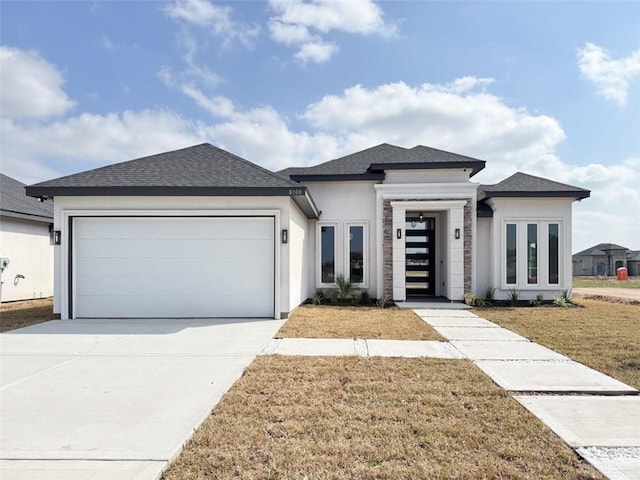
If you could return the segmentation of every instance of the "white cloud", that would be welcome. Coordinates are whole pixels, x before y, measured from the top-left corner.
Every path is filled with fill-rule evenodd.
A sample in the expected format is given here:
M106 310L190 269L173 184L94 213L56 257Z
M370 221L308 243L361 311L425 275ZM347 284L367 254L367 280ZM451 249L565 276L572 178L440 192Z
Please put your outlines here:
M453 151L477 156L491 161L484 176L488 179L497 178L515 170L554 157L555 146L566 137L557 120L544 115L533 115L524 110L508 106L499 97L482 91L493 79L465 77L448 84L424 84L417 86L410 86L402 82L386 84L369 89L358 85L347 89L340 95L330 95L309 106L301 116L317 129L337 133L344 137L356 136L368 139L369 144L388 142L407 147L422 144Z
M297 53L296 51L295 57L305 63L309 62L320 63L324 63L330 60L331 57L338 51L338 47L334 44L321 42L309 42L301 45Z
M599 94L605 98L613 101L623 107L626 103L630 84L636 77L640 77L640 50L633 52L628 56L620 59L612 59L610 53L601 47L587 42L584 47L578 51L578 65L582 75L595 84Z
M379 35L387 37L395 34L395 25L384 22L382 9L372 0L352 0L348 1L326 0L315 0L308 2L301 0L270 0L270 6L275 14L269 21L269 29L272 40L287 45L294 45L298 47L295 57L304 62L311 62L322 63L326 62L339 50L337 46L323 37L333 31L362 35Z
M352 0L348 1L330 0L316 0L309 2L301 0L271 0L270 5L277 15L273 19L286 24L303 26L324 33L334 30L355 34L367 34L390 35L395 32L395 27L384 22L382 9L373 0Z
M445 84L410 85L400 82L370 87L354 86L334 95L328 95L305 107L295 124L307 124L302 128L294 128L287 117L270 105L244 109L238 107L227 97L209 94L196 83L165 69L158 73L167 83L181 91L212 116L209 122L193 122L168 109L157 108L100 115L85 112L64 118L46 117L54 112L67 112L72 102L62 89L62 81L58 69L39 57L16 49L15 54L43 68L32 70L41 75L33 79L55 98L62 99L62 107L41 109L30 104L31 98L22 99L26 104L8 111L13 116L0 119L3 172L27 183L203 142L210 142L272 170L314 164L384 142L410 147L421 144L487 159L487 169L473 179L485 183L497 181L519 170L591 189L592 197L575 206L574 251L600 241L610 241L637 249L637 207L640 203L640 157L634 157L611 164L570 165L560 159L555 151L566 135L555 118L507 105L501 98L488 91L494 80L488 78L464 77ZM608 225L603 239L602 225Z
M64 78L59 70L40 56L37 52L21 50L7 46L0 46L0 83L2 87L0 91L0 110L2 117L23 118L45 118L64 114L73 107L74 103L63 90Z
M200 125L192 123L169 111L156 109L99 115L86 113L62 120L37 125L4 119L0 123L0 137L3 147L2 167L4 172L24 181L37 181L67 173L80 171L103 164L112 163L195 144L205 141Z
M171 18L199 28L208 33L222 40L222 45L228 47L234 42L238 42L247 47L251 48L260 31L260 27L254 24L246 24L233 20L231 16L233 11L231 7L217 5L207 0L175 0L163 8L164 13Z

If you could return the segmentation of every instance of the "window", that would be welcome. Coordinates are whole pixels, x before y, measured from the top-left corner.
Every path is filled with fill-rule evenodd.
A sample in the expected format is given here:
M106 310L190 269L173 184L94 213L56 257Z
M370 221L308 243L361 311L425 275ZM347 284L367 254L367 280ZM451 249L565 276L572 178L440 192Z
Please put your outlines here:
M503 263L502 268L503 282L502 286L506 289L517 287L521 288L556 287L561 283L563 254L561 238L562 232L562 221L548 221L540 220L535 222L524 220L510 220L504 223L503 252Z
M559 224L555 223L550 223L548 226L548 282L550 285L559 284Z
M506 284L517 284L517 224L506 224Z
M349 255L348 263L349 273L349 282L356 284L360 284L364 283L364 226L360 225L350 225L348 229Z
M538 284L538 245L537 236L538 224L527 224L527 284Z
M336 235L336 226L321 226L320 245L321 273L321 283L335 283L335 273L336 245L335 241Z

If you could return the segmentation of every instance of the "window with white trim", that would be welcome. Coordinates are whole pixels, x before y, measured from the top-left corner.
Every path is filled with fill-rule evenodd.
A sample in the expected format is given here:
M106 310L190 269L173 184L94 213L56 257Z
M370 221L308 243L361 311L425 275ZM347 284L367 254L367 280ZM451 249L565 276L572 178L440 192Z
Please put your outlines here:
M517 284L517 224L513 223L506 223L506 284L511 285Z
M541 220L537 221L525 220L506 220L503 225L502 282L504 288L527 287L534 288L538 286L556 286L560 284L563 254L562 249L562 222L557 220Z
M319 254L319 284L333 284L336 278L337 242L337 224L318 224Z
M367 252L368 234L366 222L346 222L346 267L345 277L352 283L356 285L363 286L367 284L368 268L368 257Z
M551 285L559 285L559 261L560 257L559 240L559 223L548 223L548 283Z
M538 284L538 225L535 223L528 223L527 226L527 281L527 285L534 285Z

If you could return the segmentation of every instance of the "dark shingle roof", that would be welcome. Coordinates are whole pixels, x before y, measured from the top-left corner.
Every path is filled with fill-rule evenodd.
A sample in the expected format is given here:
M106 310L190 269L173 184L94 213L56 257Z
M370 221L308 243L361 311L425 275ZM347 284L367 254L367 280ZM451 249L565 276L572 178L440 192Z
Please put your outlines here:
M586 255L584 256L601 255L607 255L606 251L611 250L628 250L627 248L616 244L608 243L601 243L573 255L575 256Z
M478 189L478 200L482 200L494 197L572 197L578 199L586 198L590 196L590 191L588 190L520 172L518 172L502 181L493 185L480 185Z
M4 174L0 174L0 213L3 215L40 221L51 223L53 216L53 203L50 201L41 202L26 195L24 184Z
M289 176L293 179L312 179L321 180L323 176L342 177L341 179L357 179L353 177L382 179L384 175L384 170L401 169L456 168L472 168L472 175L484 168L485 162L477 159L428 147L424 146L418 146L408 149L384 143L370 148L311 167L291 168L280 171L281 175Z
M77 196L138 196L143 195L168 196L290 196L308 218L318 218L319 213L306 187L219 148L206 143L183 149L162 153L99 168L39 183L26 187L27 194L34 197Z
M217 147L205 143L199 145L119 163L32 185L28 189L30 193L46 189L131 187L129 188L162 187L178 188L183 187L222 188L277 188L300 187L296 183Z

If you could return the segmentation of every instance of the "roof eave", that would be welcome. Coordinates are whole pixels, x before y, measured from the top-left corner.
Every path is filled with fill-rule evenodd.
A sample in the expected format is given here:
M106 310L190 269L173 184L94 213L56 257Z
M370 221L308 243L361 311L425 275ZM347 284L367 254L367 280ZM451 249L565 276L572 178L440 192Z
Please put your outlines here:
M582 190L580 191L492 191L485 191L482 200L496 197L509 198L525 198L529 197L540 198L573 198L576 200L581 200L590 197L590 190Z
M292 199L308 219L319 219L321 213L318 209L314 201L306 187L301 187L305 193L301 194L292 194L291 197ZM298 189L293 189L294 193Z
M437 169L451 169L455 168L460 169L471 169L471 177L478 173L480 171L485 168L486 162L481 160L477 160L473 161L461 161L439 162L416 162L394 163L377 163L369 165L371 172L389 170L422 170Z
M292 184L290 187L165 187L43 187L35 186L27 187L27 195L35 197L80 196L182 196L186 197L195 196L275 196L290 197L309 219L318 219L320 214L306 187Z
M289 196L289 191L297 186L293 185L289 187L210 187L186 186L142 186L90 187L61 187L31 186L26 188L27 195L35 197L80 196Z
M44 223L53 223L53 216L46 216L42 215L30 214L20 212L16 212L7 210L0 210L0 215L3 216L21 219Z
M308 182L322 182L345 181L380 181L384 180L384 173L364 173L360 174L335 174L329 175L307 174L303 174L291 175L290 178L292 181L301 182L301 181Z

